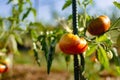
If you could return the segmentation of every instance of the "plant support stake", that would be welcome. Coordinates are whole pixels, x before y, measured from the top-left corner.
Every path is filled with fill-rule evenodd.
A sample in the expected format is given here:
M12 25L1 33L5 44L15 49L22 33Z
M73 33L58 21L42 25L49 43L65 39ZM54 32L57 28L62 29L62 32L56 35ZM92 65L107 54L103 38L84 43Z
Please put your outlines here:
M85 80L84 76L82 76L82 74L83 70L82 72L80 67L82 66L83 69L84 65L81 65L85 63L82 63L84 61L81 61L81 63L80 65L78 58L78 55L74 55L74 80ZM78 17L77 4L77 0L72 0L72 13L73 19L72 17L73 25L73 34L78 34ZM80 56L83 58L82 56L84 55L81 54Z
M72 0L72 13L73 19L72 17L73 21L72 19L73 23L73 34L78 34L78 28L77 30L78 26L78 19L77 6L77 0ZM80 80L80 76L79 73L80 75L80 71L79 64L78 55L74 55L74 80Z

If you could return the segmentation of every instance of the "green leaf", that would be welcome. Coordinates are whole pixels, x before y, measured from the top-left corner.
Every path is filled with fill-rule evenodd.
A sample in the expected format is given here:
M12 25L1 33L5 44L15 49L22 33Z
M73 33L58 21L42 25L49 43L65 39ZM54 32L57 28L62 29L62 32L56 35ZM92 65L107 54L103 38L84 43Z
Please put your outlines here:
M68 65L70 61L71 58L70 55L65 55L66 66L68 67Z
M69 15L67 20L71 20L72 19L72 15Z
M39 66L40 66L40 59L38 53L37 46L36 48L36 44L37 43L33 42L33 46L34 56L36 61Z
M19 5L18 9L20 14L23 10L23 1L21 0L21 3L20 1L18 5Z
M83 55L84 54L80 54L80 57L81 61L80 59L81 65L81 70L80 68L82 74L85 68L85 59Z
M31 9L30 7L24 15L23 14L22 20L24 20L29 14L31 10Z
M17 34L14 34L15 36L16 41L20 44L24 44L23 43L21 36Z
M90 45L89 49L87 50L85 55L88 56L89 56L96 51L96 47L98 47L94 44L95 45Z
M98 55L97 53L98 57L98 59L100 62L104 67L104 68L109 69L109 61L107 57L107 54L103 47L100 45L99 44L97 51L98 51Z
M78 0L78 4L80 7L81 3L80 0Z
M83 0L82 4L86 7L87 5L92 4L93 0Z
M33 8L31 8L31 10L33 13L36 18L36 10Z
M33 50L34 52L35 59L38 65L40 66L40 60L38 54L38 53L35 49Z
M14 53L17 54L19 54L17 46L17 41L16 43L15 37L12 33L8 38L6 45L7 47L8 45L9 50Z
M115 63L115 65L120 66L120 59L117 52L116 48L112 48L111 51L113 54L113 58L112 59Z
M120 66L117 66L116 69L119 75L120 75Z
M120 22L120 17L114 22L113 22L111 26L109 31L115 27L117 27L117 26Z
M113 3L116 7L120 9L120 3L116 1L113 2Z
M104 35L97 37L96 40L98 42L102 42L108 40L107 34L106 36L104 33Z
M119 48L120 46L120 33L117 37L116 42L116 44Z
M63 10L70 6L72 4L72 0L67 0L63 6L62 9Z
M47 65L47 69L48 75L50 72L50 71L53 59L53 56L55 52L55 45L56 41L54 40L53 39L50 45L49 53L48 54Z
M42 46L42 50L44 51L45 58L47 61L48 49L49 51L46 39L46 36L44 34L43 36L39 36L38 39Z
M26 2L30 4L31 8L32 7L32 3L31 0L26 0Z
M25 0L28 2L30 2L30 0Z
M31 36L33 41L36 41L38 36L35 30L31 30Z
M6 3L8 4L14 0L10 0Z
M29 26L29 28L33 29L40 32L41 30L42 32L45 28L43 25L43 24L36 22L32 23L30 23Z
M70 55L65 55L65 61L68 62L70 61Z

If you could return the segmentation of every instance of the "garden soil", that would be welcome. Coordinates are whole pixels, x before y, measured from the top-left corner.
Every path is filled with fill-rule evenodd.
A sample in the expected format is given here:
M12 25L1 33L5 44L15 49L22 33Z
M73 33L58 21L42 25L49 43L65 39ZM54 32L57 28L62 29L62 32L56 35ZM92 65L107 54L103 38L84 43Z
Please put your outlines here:
M10 76L9 74L9 77L7 73L3 75L2 79L0 80L73 80L73 77L71 73L65 71L55 70L51 70L50 74L48 76L46 69L42 67L36 66L32 67L34 66L22 65L15 65L13 68L12 72L9 72Z
M34 66L34 67L30 65L15 65L10 73L9 71L9 74L7 73L4 74L2 78L3 79L0 79L1 80L74 80L73 74L71 72L59 70L51 70L50 74L48 76L46 69L44 67ZM118 78L114 77L110 76L112 77L108 76L110 77L107 76L109 75L104 72L103 74L105 75L100 77L103 77L99 80L120 80L120 77L116 77Z

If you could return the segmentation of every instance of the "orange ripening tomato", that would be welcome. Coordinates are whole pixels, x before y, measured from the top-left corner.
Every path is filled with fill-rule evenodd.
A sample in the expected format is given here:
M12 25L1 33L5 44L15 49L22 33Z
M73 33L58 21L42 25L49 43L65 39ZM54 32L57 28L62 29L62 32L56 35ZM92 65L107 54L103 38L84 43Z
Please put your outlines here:
M63 52L67 54L80 54L86 51L87 47L88 47L87 42L84 38L79 38L78 36L71 33L66 33L68 34L64 34L61 38L59 42L59 46L62 52Z
M7 71L7 69L8 69L6 64L0 64L0 73L3 73Z
M109 17L106 16L106 15L102 15L97 18L91 21L90 24L89 24L87 29L90 34L98 36L101 35L107 31L110 27L110 21Z

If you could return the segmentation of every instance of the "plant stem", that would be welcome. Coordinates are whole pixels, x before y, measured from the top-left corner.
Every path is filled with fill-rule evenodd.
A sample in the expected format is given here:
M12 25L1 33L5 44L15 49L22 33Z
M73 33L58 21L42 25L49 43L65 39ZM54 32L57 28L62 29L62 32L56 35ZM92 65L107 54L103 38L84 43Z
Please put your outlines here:
M86 14L87 16L86 11L86 6L84 6L84 18L83 22L84 32L84 36L86 36L86 28L87 30L86 23Z
M84 70L85 62L83 54L80 54L81 64L81 74Z
M111 25L110 29L111 29L118 25L120 21L120 17Z
M83 54L80 54L81 63L80 68L80 80L86 80L86 79L83 75L84 68L85 66L85 62Z

